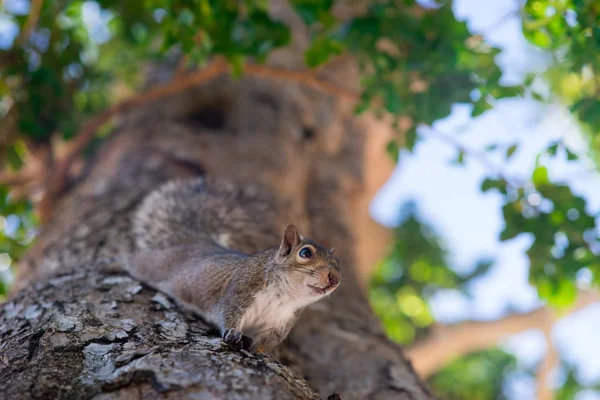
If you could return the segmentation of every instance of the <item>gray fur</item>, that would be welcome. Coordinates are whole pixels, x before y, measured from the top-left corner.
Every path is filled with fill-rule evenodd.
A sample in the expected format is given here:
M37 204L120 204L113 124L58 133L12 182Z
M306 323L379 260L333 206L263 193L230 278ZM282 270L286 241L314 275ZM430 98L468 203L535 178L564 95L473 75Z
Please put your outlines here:
M300 235L294 225L288 225L282 236L280 245L248 256L242 250L255 245L256 240L275 244L274 229L261 221L273 220L273 204L254 187L243 187L224 182L193 179L170 182L147 196L135 214L133 223L134 237L139 251L128 260L127 268L132 275L173 296L182 304L193 309L218 327L225 341L232 344L240 343L242 335L249 335L253 342L251 350L262 353L269 353L287 336L304 307L331 293L337 286L341 278L338 259L326 248ZM309 260L299 256L299 251L305 247L310 248L312 256Z

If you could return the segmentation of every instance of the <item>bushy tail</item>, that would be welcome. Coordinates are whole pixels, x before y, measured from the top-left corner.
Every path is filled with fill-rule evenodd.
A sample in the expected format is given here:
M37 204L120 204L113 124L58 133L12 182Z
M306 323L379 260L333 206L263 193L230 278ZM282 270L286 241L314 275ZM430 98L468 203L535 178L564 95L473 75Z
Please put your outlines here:
M230 182L201 178L170 181L147 195L134 215L133 227L136 246L140 249L159 249L206 240L211 240L226 248L247 253L252 253L278 244L280 227L277 222L275 198L269 195L266 189L253 185L239 185Z

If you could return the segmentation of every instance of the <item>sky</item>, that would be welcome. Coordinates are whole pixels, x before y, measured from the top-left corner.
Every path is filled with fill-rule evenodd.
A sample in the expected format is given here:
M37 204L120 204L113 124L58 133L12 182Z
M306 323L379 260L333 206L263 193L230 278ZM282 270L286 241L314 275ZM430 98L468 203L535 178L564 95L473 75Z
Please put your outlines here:
M469 288L472 299L453 291L443 291L432 299L432 308L439 321L450 323L466 319L491 320L506 315L508 308L524 312L540 306L535 290L528 282L528 262L525 252L533 240L524 234L508 242L500 243L498 237L503 227L500 195L492 192L481 194L480 184L490 171L477 160L465 156L465 166L450 165L457 153L453 146L422 133L425 139L418 144L413 153L403 152L393 175L371 204L371 212L375 219L389 227L399 223L401 204L415 199L421 217L436 228L450 251L451 263L456 270L465 271L486 255L496 258L496 264L487 276L477 280ZM492 143L510 144L519 142L518 150L507 165L503 153L488 158L510 176L529 178L534 167L535 156L552 141L561 137L573 151L585 152L585 144L567 108L558 103L542 104L530 98L500 100L493 109L475 119L470 118L471 106L455 105L450 116L434 124L434 129L453 136L471 148L479 150ZM521 32L520 19L515 13L517 2L513 0L454 0L456 18L467 21L470 31L482 34L487 42L503 50L496 60L503 71L502 82L507 85L520 83L528 72L540 72L547 66L547 56L527 43ZM581 382L590 384L600 380L600 344L596 336L600 330L600 304L588 307L559 321L552 331L553 344L562 359L576 366L577 376ZM567 163L565 159L547 160L551 178L568 182L574 192L587 198L590 210L600 211L600 175L592 170L594 165L584 157L581 161ZM533 366L545 355L546 346L542 331L530 331L504 339L501 345L518 356L523 366ZM521 377L511 378L508 390L514 400L534 398L535 382ZM588 392L579 395L576 400L600 400L600 395ZM564 379L564 371L557 369L552 377L552 384L557 385ZM583 273L580 280L584 282L589 278Z

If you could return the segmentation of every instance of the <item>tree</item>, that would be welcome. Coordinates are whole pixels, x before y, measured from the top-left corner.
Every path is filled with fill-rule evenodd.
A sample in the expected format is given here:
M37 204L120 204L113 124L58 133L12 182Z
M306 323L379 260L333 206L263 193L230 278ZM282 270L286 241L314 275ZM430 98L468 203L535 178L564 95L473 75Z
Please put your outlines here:
M416 141L430 136L454 144L458 163L473 156L491 168L482 190L497 190L505 196L503 241L527 231L536 237L529 251L532 281L549 304L570 307L576 298L575 273L586 268L598 282L595 259L596 225L582 198L572 194L569 187L551 181L541 158L531 178L524 181L504 174L479 153L431 125L449 114L453 103L471 103L474 117L493 107L497 99L525 94L537 97L533 76L522 85L504 86L494 58L498 53L453 16L450 2L427 8L412 1L343 2L295 0L288 3L157 0L134 3L108 0L51 2L32 0L28 11L19 8L23 3L4 0L2 16L14 30L14 40L2 41L0 104L2 123L2 213L12 217L13 230L3 232L2 249L17 261L29 243L38 217L42 231L19 265L12 295L1 307L0 388L7 393L40 396L143 395L153 397L195 393L199 396L310 397L342 392L345 398L431 398L397 347L386 339L370 309L363 291L372 268L385 253L391 234L370 220L367 204L388 176L402 149L412 149ZM313 307L298 324L281 353L282 365L226 350L201 320L181 314L165 297L124 276L111 276L93 266L130 247L128 235L129 213L145 193L169 178L201 174L263 183L290 207L278 212L294 220L314 238L341 250L345 268L344 284L328 302ZM561 54L544 78L575 74L583 90L575 93L552 87L594 131L597 126L594 111L597 59L592 56L597 46L597 7L593 1L554 2L535 0L514 11L522 14L525 33L534 44ZM459 286L464 279L435 264L442 284ZM570 160L578 156L559 141L546 149L549 156L565 153ZM562 256L550 251L561 234L569 243ZM418 302L427 285L414 276L418 291L407 296ZM415 335L430 334L426 319L419 320ZM511 157L517 145L491 148ZM441 263L444 255L435 251L425 262ZM510 366L511 359L493 354L499 365ZM407 282L391 280L393 290ZM255 249L267 246L256 237Z
M108 393L114 396L145 395L159 398L164 389L168 395L208 393L221 398L313 398L317 395L304 383L304 377L324 398L336 391L344 392L346 398L363 398L369 396L427 398L431 397L403 358L398 347L385 339L362 294L354 265L371 255L359 252L365 240L360 236L381 235L381 229L367 219L367 210L358 210L373 193L360 175L370 173L370 168L360 166L364 157L374 158L372 165L386 166L389 173L391 162L374 161L384 153L383 135L367 137L367 129L351 119L352 111L318 91L291 84L281 87L265 78L248 78L233 82L224 77L184 91L194 78L194 72L157 89L162 101L147 105L119 122L119 128L98 151L91 169L76 186L52 200L51 216L41 216L47 221L35 244L18 269L17 292L2 307L2 392L17 397L24 393L33 397L79 397ZM264 182L282 199L290 201L290 213L318 241L349 250L339 255L344 264L344 288L328 302L306 313L280 356L296 373L276 363L228 351L200 320L186 320L165 298L125 277L110 277L92 269L93 264L126 245L129 213L144 193L169 178L200 174ZM226 73L225 64L219 62L199 73ZM299 62L291 49L278 58L292 65ZM48 282L36 277L51 270L62 275ZM365 148L380 148L380 154L364 154ZM360 225L362 231L352 236L350 225ZM284 18L290 10L282 9L279 14ZM178 92L167 98L163 93Z

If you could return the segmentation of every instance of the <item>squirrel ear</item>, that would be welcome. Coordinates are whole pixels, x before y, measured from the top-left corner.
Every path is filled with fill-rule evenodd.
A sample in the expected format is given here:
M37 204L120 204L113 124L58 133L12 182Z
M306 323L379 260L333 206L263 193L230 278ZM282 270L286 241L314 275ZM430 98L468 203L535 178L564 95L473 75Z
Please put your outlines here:
M332 255L336 254L335 253L335 248L332 248L329 250Z
M297 229L294 225L291 224L286 226L283 237L279 250L279 255L284 257L290 254L293 248L301 243L301 238L299 233Z

